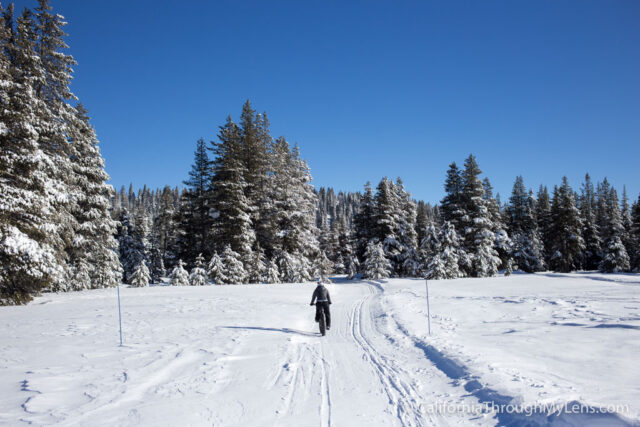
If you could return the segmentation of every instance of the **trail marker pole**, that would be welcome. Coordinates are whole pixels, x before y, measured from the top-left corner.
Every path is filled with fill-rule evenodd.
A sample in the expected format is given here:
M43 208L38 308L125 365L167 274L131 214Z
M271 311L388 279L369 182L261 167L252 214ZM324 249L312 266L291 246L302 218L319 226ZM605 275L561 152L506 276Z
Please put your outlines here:
M123 344L122 335L122 324L121 313L120 294L119 289L120 287L118 283L117 287L118 307L119 327L120 342L120 346L124 345Z
M428 332L429 336L431 335L430 318L430 312L429 297L428 284L428 280L425 279L426 289L427 306L428 312Z

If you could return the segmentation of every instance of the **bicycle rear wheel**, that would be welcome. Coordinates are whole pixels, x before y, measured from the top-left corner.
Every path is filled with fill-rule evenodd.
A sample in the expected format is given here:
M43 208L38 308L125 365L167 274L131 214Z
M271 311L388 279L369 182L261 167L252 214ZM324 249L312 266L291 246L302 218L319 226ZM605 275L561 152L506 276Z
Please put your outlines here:
M326 322L325 315L323 311L321 311L320 316L319 322L319 326L320 332L322 336L325 336L326 332Z

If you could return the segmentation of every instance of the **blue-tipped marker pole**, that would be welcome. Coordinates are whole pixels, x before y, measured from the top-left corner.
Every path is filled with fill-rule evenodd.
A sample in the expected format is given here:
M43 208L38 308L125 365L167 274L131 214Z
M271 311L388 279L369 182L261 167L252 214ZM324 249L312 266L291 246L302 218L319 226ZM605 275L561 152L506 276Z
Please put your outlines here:
M120 300L119 283L117 286L118 306L119 326L120 342L120 346L124 345L123 344L122 335L122 326L121 311Z
M425 279L426 289L427 304L428 314L428 332L429 336L431 335L430 320L430 312L429 297L428 284L428 280Z

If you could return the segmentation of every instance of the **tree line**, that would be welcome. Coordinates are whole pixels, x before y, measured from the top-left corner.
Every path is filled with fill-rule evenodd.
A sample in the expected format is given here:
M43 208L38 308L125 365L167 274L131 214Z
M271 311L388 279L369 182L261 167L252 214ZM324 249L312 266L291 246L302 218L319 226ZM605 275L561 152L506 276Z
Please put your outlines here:
M134 276L142 258L152 267L148 278L143 283L169 275L174 284L235 283L264 283L297 282L314 277L326 280L330 274L345 274L350 278L425 277L435 279L494 276L502 269L507 275L516 269L526 272L592 270L607 272L637 271L640 266L640 200L631 207L625 189L621 200L606 178L595 186L587 173L580 192L573 191L565 177L560 185L554 187L551 195L546 187L541 185L536 195L525 187L522 176L516 177L508 203L501 203L499 195L494 196L489 178L483 178L475 157L470 155L460 170L455 162L450 165L445 178L445 198L436 206L413 199L400 180L382 179L374 190L368 182L362 193L337 193L331 188L320 188L308 194L309 200L316 200L307 212L308 239L299 243L314 248L307 259L298 260L295 253L285 255L287 260L307 266L307 274L283 274L281 257L283 253L264 251L258 240L242 256L230 245L216 244L210 240L211 250L208 256L188 239L191 234L185 229L183 197L196 189L188 186L182 192L168 187L153 194L146 188L136 196L131 187L127 194L123 187L114 200L114 212L120 212L120 224L129 224L127 205L139 212L156 213L135 221L139 225L119 236L123 264ZM138 246L144 247L145 236L152 236L147 256L142 249L131 261L128 255L131 245L126 240L137 234ZM232 228L218 229L213 225L208 234L220 238ZM193 168L202 163L202 150L197 149ZM196 173L193 169L189 182L201 182ZM218 203L233 204L235 199L218 198ZM267 235L282 235L277 227L270 230ZM217 212L209 210L209 218L219 218ZM255 212L256 208L249 205L247 212ZM252 221L248 229L256 234ZM242 111L252 111L248 103ZM279 192L279 187L271 187L271 192ZM165 270L164 265L171 266L171 273ZM191 248L191 255L181 248ZM175 208L175 215L166 214Z

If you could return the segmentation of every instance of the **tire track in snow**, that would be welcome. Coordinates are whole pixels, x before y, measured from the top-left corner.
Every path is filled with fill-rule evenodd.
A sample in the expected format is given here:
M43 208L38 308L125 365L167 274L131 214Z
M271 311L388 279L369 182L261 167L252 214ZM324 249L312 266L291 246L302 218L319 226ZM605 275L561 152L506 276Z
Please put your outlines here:
M306 384L304 380L304 374L301 370L301 366L303 366L303 360L305 355L305 351L300 351L300 345L293 345L293 355L288 356L283 364L277 379L274 384L274 387L283 376L284 372L293 372L287 376L288 378L287 387L287 391L283 398L283 403L280 409L276 411L278 417L283 417L291 414L294 401L294 396L299 396L299 390L306 390Z
M410 376L392 365L375 347L366 337L363 326L363 306L369 305L373 295L368 295L357 303L352 310L350 319L351 335L363 351L364 357L373 367L389 399L389 403L393 405L396 415L403 426L412 426L433 425L435 420L426 420L424 411L420 402L420 395L410 382L402 378ZM376 293L372 287L368 287L372 294Z
M322 355L321 357L321 388L322 392L321 401L321 425L329 427L331 426L331 397L329 381L329 371L330 365ZM324 354L324 347L322 351Z

